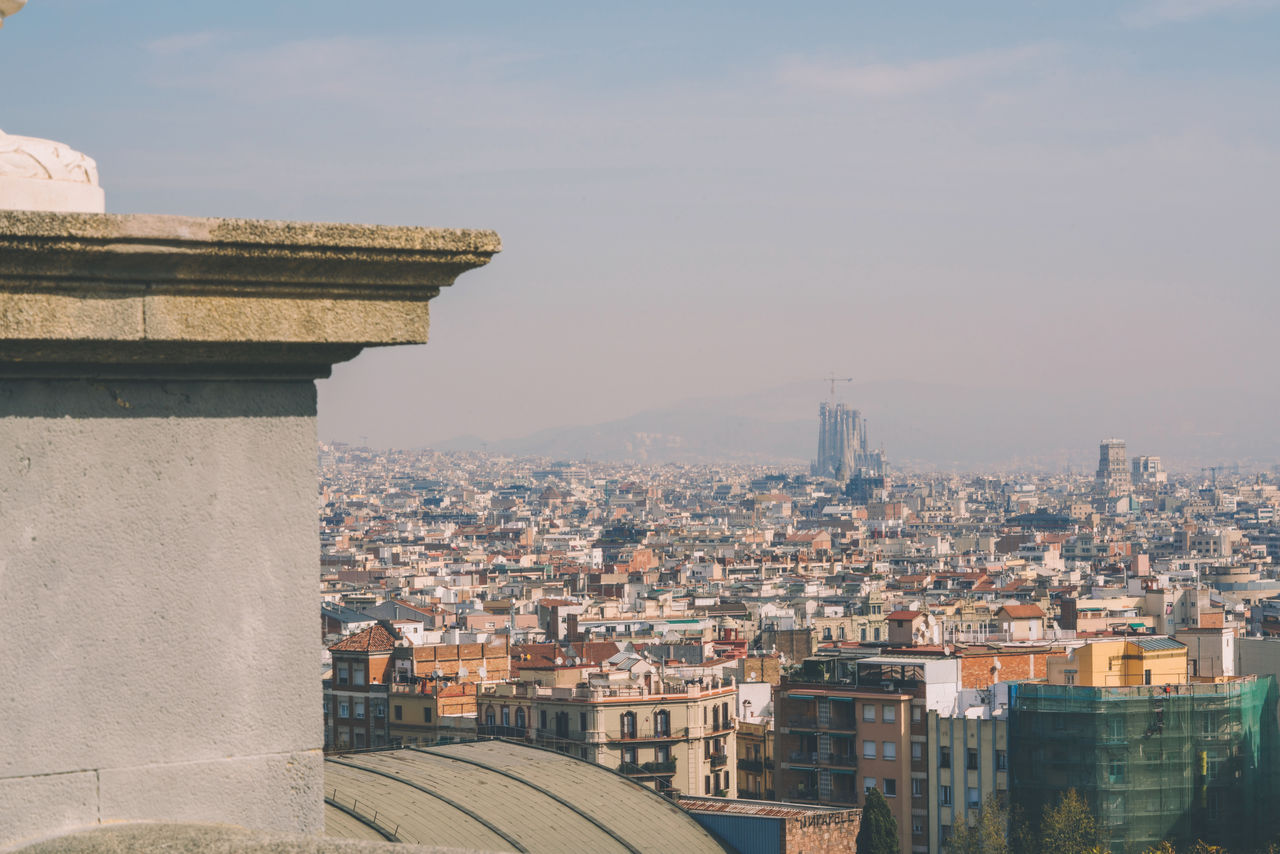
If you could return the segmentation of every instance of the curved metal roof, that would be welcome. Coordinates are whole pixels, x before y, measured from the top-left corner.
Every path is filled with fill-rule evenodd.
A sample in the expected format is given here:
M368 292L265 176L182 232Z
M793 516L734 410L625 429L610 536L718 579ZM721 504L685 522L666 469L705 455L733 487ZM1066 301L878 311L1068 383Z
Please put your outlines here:
M725 849L689 815L665 797L603 767L561 754L511 742L490 741L342 755L325 759L326 836L370 839L376 835L402 842L502 852L562 852L567 850L630 853L679 851L683 854L724 854Z

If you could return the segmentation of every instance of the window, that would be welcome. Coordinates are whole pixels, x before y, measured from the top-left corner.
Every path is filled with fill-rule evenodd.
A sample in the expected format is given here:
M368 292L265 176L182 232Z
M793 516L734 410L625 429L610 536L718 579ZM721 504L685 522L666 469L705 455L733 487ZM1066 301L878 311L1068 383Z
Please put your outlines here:
M951 768L951 757L950 748L942 745L939 749L939 768Z
M876 788L876 778L872 777L865 777L863 781L864 789L864 795L870 792L872 788Z
M1112 784L1122 784L1125 780L1126 763L1122 760L1114 760L1108 763L1108 781Z
M877 757L875 741L869 740L863 740L863 758L870 759L874 759Z
M630 711L620 714L620 727L621 737L626 738L634 738L636 735L636 717L634 712Z
M925 832L923 819L913 817L912 822L912 832L913 836L923 836Z
M865 722L876 722L875 705L868 703L864 703L862 707L862 720Z
M912 795L913 798L920 798L924 797L925 780L918 778L913 778L911 781Z
M622 761L626 763L635 764L636 760L636 749L632 747L624 747L622 750Z
M830 626L823 628L823 641L829 641L833 640L832 631Z
M424 707L424 723L432 723L432 709L429 707Z
M670 736L670 713L666 710L659 710L655 713L654 720L655 734L661 736Z
M860 640L865 642L867 639L867 630L864 626L860 631Z
M711 786L711 778L709 774L704 777L704 794L711 795L712 791Z
M393 706L393 711L394 719L398 721L403 720L403 706L398 704Z
M874 641L879 641L881 638L881 629L877 627L873 631Z
M978 770L979 766L978 755L978 751L972 748L966 749L966 766L967 770Z
M365 705L363 700L356 700L354 703L354 717L357 719L365 719Z
M913 761L918 761L923 760L923 750L924 744L921 742L911 742L911 757Z
M1008 760L1007 751L1003 750L996 750L996 771L1008 771Z
M1205 752L1204 764L1205 778L1210 781L1214 781L1218 780L1223 759L1220 751L1216 749L1212 749Z
M337 680L339 685L349 685L349 665L345 662L340 662L337 666Z
M515 714L515 724L518 729L524 730L527 726L527 718L525 709L522 707L517 707Z
M548 729L547 724L547 713L545 709L540 712L540 728L544 730Z
M485 725L491 727L495 725L496 721L494 708L491 705L486 708L484 720Z
M584 710L579 713L579 729L584 732L588 729L587 718L587 714Z
M972 809L978 809L981 804L980 790L975 787L968 787L966 790L966 798L968 807Z
M939 791L939 803L943 806L948 806L952 805L952 787L948 785L941 785Z
M885 797L896 797L896 779L892 778L884 778L882 782L883 784L883 793Z
M357 748L361 748L365 747L365 731L357 729L354 733L354 746Z
M510 717L510 708L506 706L502 706L500 709L500 713L501 725L505 728L511 726Z
M386 710L384 702L385 701L377 700L372 702L372 713L375 718L384 718L386 715Z
M888 741L882 742L882 758L886 760L896 760L896 742Z
M896 707L891 705L884 705L882 711L882 720L886 723L896 722Z
M670 762L670 747L667 745L660 745L655 750L655 758L657 762L662 763Z
M349 705L347 701L343 701L339 703L339 711L338 716L341 718L345 718L349 717Z
M364 663L355 663L352 665L353 681L353 685L361 686L365 684L365 667Z
M919 723L922 719L922 711L921 707L913 705L911 709L911 721L914 723Z

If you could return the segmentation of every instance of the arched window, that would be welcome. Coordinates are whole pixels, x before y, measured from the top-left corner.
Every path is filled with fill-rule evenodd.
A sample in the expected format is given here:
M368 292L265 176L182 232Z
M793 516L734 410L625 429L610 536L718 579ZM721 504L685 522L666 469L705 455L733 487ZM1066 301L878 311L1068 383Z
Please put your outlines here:
M658 710L655 714L654 720L655 722L655 734L661 736L670 736L670 713L666 710Z
M867 630L864 626L861 630L860 638L862 642L867 640Z
M495 709L491 706L486 707L485 720L485 724L488 726L494 726L496 722L495 715Z
M625 738L634 738L636 735L636 716L634 712L629 711L622 714L620 717L621 737Z
M828 626L823 628L823 641L829 641L833 639L831 627Z
M525 709L522 707L517 707L515 714L516 727L522 730L526 728L526 722L527 722Z
M711 725L713 730L720 730L720 710L718 706L712 706L712 723Z

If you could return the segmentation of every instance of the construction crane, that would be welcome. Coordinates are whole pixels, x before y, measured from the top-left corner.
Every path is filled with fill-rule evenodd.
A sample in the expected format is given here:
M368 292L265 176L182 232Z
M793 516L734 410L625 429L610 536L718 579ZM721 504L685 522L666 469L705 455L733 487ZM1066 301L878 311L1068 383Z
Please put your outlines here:
M835 377L833 371L831 375L824 379L830 383L830 395L834 401L837 382L853 382L855 378L841 378Z

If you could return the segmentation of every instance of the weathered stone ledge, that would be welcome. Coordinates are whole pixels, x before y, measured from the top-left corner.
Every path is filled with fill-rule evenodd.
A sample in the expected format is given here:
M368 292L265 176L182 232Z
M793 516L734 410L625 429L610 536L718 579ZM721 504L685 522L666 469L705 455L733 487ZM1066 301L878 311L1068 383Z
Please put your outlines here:
M0 211L0 376L51 376L97 376L247 376L258 363L269 376L326 376L331 364L354 357L362 347L426 342L429 329L428 301L465 271L486 264L502 247L492 231L135 215L77 214Z

